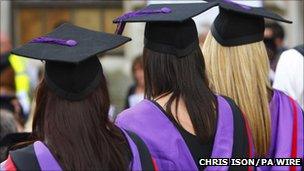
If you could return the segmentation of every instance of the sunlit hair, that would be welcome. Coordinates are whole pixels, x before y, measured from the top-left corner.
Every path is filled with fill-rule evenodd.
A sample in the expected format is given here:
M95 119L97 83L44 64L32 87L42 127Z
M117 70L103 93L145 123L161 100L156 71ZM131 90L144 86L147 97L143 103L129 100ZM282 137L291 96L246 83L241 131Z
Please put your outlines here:
M266 48L262 41L250 44L238 46L226 47L221 46L215 39L209 31L202 49L205 60L206 67L210 88L220 94L233 98L244 113L249 123L252 133L257 156L265 156L269 149L271 134L271 125L269 105L268 94L268 90L270 90L270 84L268 79L269 65Z

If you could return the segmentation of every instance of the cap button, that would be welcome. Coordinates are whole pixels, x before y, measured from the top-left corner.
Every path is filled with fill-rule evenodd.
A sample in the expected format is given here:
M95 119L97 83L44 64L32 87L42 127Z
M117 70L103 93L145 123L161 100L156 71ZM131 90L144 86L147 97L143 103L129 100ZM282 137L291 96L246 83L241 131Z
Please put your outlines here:
M171 9L167 7L163 7L162 9L161 7L161 11L164 13L170 13L172 10Z
M74 40L68 40L67 39L66 44L70 46L74 46L78 43Z

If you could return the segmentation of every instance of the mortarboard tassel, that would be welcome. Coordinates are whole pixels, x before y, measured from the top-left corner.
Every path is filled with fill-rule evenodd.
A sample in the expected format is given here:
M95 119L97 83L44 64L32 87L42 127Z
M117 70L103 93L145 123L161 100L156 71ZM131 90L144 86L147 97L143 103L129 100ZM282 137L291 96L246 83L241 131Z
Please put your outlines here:
M57 38L45 37L39 37L37 38L36 38L30 41L30 43L45 43L54 44L67 46L72 47L77 45L77 41L69 39L70 40L61 39Z
M124 20L131 17L142 16L142 15L157 14L162 13L164 14L171 13L172 10L170 8L164 7L160 9L150 10L141 10L125 13L125 14L121 16L116 19L118 22L118 23L115 33L121 35L124 29L125 25L126 24L122 21Z

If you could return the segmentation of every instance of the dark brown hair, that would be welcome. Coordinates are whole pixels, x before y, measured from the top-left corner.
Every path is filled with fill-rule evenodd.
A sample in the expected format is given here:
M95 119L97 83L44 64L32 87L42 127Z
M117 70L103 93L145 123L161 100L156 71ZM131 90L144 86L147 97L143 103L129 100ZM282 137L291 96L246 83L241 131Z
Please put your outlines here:
M172 115L171 106L176 99L175 109L177 113L178 101L182 98L184 101L196 134L202 142L205 142L214 136L216 128L216 112L217 104L216 97L208 87L208 83L205 72L205 66L202 53L199 47L188 55L181 58L168 54L160 53L144 48L144 59L145 89L145 94L146 98L151 99L172 93L172 95L169 99L166 105L166 112Z
M129 165L130 155L128 144L119 129L112 123L108 120L109 100L109 96L104 75L102 75L101 84L88 97L80 101L70 101L57 96L47 85L45 79L42 80L38 88L36 101L37 105L34 113L33 128L33 134L36 140L40 140L45 142L52 152L61 166L65 170L127 170Z

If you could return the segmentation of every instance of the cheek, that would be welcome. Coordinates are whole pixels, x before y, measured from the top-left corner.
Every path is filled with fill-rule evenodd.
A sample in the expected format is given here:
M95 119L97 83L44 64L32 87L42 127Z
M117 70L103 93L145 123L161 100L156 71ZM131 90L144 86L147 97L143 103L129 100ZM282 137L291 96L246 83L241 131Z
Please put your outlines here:
M144 75L143 70L138 70L140 69L136 70L134 74L136 79L139 79L143 77Z
M144 78L144 74L143 70L139 70L141 71L138 71L138 77L142 79Z

